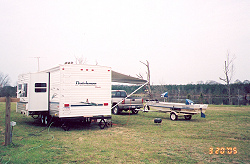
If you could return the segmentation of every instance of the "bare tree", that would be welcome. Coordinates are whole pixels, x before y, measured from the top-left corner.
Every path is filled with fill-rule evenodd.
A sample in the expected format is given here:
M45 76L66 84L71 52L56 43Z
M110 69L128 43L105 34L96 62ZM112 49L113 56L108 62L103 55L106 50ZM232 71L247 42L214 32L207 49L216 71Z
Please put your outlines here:
M8 85L10 80L9 81L9 76L8 75L4 75L4 74L0 72L0 89L7 85Z
M8 75L4 75L4 74L0 72L0 95L3 96L4 88L4 87L8 85L10 80L9 81L9 76Z
M234 74L234 66L233 62L235 58L234 56L231 60L230 57L229 52L227 55L227 60L225 61L224 70L225 78L221 78L220 76L220 80L224 81L226 83L228 92L228 96L229 104L232 105L232 101L231 94L230 85L232 78Z
M151 98L153 98L152 92L150 86L150 72L149 63L146 59L146 63L145 63L141 61L139 61L147 67L147 73L146 71L147 76L147 80L148 82L147 87L150 99ZM139 76L137 74L138 77L142 77L142 76L140 73Z
M80 57L76 57L75 55L76 60L76 64L86 64L87 63L87 59L82 56Z
M143 79L143 75L142 77L141 73L137 74L136 74L138 78Z

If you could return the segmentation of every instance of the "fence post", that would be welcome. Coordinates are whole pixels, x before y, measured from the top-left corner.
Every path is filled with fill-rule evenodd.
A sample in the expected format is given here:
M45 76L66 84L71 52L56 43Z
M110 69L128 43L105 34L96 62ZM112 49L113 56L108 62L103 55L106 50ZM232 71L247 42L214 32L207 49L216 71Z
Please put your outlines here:
M11 138L10 134L11 136L10 132L11 134L10 119L11 104L10 101L11 103L10 97L6 97L6 108L5 123L5 146L9 145L10 143L10 136Z

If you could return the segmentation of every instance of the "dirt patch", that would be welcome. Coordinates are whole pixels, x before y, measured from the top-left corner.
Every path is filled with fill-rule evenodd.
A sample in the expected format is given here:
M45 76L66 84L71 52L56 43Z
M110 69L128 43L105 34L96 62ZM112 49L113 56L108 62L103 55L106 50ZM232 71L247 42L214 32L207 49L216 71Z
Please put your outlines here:
M81 141L85 139L83 137L79 137L78 140Z

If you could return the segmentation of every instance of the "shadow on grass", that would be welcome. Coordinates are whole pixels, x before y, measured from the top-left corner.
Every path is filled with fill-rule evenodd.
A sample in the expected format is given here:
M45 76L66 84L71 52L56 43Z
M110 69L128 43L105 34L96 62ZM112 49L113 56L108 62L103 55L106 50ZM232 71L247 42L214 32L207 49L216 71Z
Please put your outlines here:
M202 122L206 121L206 119L197 117L199 115L195 115L190 119L192 120L187 120L183 117L185 116L178 116L178 119L174 121L173 121L170 119L170 115L169 113L165 113L153 112L155 114L153 114L149 112L143 112L139 114L142 117L148 118L149 119L162 118L162 120L163 120L174 122Z
M131 116L135 115L135 116L139 114L135 114L127 112L123 112L118 115L124 116L131 115Z
M76 130L93 130L100 129L98 123L94 122L89 123L85 123L80 121L73 120L71 121L67 121L67 130L66 130L62 127L64 122L63 122L59 120L52 120L48 122L51 122L47 125L42 124L40 121L40 119L34 119L33 121L31 120L27 120L22 122L23 125L29 127L35 127L44 128L40 131L44 131L48 129L49 127L55 130L56 129L63 130L61 131ZM31 133L30 135L32 135Z

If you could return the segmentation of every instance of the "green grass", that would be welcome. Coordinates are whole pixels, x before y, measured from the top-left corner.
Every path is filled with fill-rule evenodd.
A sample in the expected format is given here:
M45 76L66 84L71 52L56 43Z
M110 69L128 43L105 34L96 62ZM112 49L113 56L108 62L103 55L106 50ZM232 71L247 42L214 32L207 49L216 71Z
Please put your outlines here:
M5 105L0 102L0 144L0 163L16 163L20 164L25 163L92 163L249 163L250 149L249 143L250 137L249 133L250 129L250 106L234 107L236 106L210 106L206 112L206 119L202 118L197 114L189 121L185 121L182 117L177 121L171 121L168 114L152 112L146 113L140 112L136 115L126 113L112 117L114 126L101 130L98 125L94 123L89 126L74 125L69 131L65 131L58 125L54 123L49 127L42 126L39 121L30 117L24 116L15 112L15 103L12 104L11 121L16 121L17 125L14 127L13 136L13 144L4 147ZM211 156L209 152L210 147L216 149L216 147L237 147L237 154L215 154L215 150ZM154 124L154 118L162 118L162 123L159 125Z

